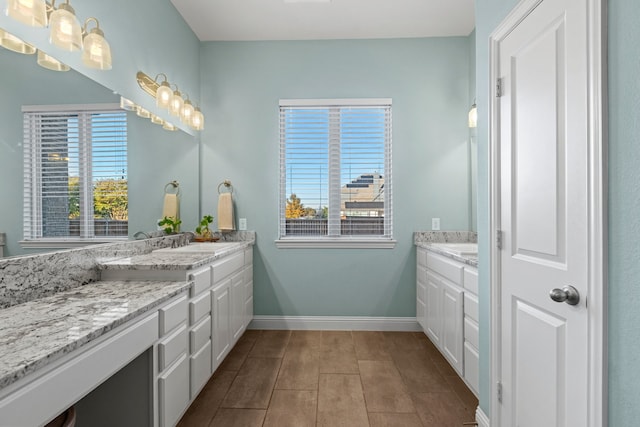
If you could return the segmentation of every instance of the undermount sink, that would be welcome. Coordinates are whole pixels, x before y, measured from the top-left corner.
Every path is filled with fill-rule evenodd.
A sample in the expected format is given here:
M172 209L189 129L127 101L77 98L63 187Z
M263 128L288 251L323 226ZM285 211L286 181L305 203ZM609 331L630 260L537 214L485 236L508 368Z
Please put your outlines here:
M431 246L461 256L465 255L469 256L472 255L474 256L478 254L477 243L432 243Z
M169 252L192 253L214 253L228 247L232 245L236 245L240 242L194 242L187 245L176 248L166 248L157 250L154 252Z

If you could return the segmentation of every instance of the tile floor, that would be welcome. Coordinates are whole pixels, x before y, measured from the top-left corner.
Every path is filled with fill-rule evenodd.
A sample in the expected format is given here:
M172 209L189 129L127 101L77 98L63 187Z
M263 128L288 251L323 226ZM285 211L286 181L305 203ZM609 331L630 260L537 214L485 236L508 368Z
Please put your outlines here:
M178 427L304 427L308 426L347 427L446 427L461 426L466 422L473 422L478 401L425 335L417 332L323 331L299 331L247 330L179 422Z

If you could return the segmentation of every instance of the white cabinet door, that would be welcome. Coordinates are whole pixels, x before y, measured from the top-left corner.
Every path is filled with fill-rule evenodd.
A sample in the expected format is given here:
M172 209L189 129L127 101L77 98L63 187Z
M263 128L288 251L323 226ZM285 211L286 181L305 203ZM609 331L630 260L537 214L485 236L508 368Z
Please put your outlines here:
M212 362L213 372L218 367L230 350L231 345L230 324L231 303L230 290L231 279L229 278L218 284L212 291L212 326L213 358Z
M445 356L459 374L463 374L463 344L464 340L463 331L463 291L458 287L449 283L445 279L441 280L442 316L442 321L441 348Z
M187 355L183 355L177 362L158 378L159 393L160 425L162 427L174 426L177 422L189 403L189 367Z
M442 316L441 313L441 279L437 277L433 274L427 271L426 276L426 298L425 333L437 347L441 347Z
M417 321L425 332L427 327L426 322L426 315L427 311L426 302L426 294L427 290L426 283L426 272L424 268L418 266L418 275L416 285L416 315Z
M244 269L231 277L230 294L231 301L230 322L232 343L235 343L245 330L245 304Z

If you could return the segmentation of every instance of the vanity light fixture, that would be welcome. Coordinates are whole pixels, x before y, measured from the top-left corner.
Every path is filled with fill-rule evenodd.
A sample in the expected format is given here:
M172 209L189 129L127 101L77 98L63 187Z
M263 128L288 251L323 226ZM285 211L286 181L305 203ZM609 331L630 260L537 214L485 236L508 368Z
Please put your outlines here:
M40 50L38 50L37 55L37 64L44 68L54 71L66 72L70 70L69 66L59 61L51 56Z
M111 52L110 46L104 37L104 34L100 27L98 20L93 17L85 19L83 30L83 49L82 60L85 65L91 68L103 70L110 70L112 67ZM87 30L88 25L91 21L95 21L96 27L88 31Z
M132 101L126 98L121 96L120 101L120 108L126 111L136 111L136 104Z
M195 130L196 130L200 131L204 129L204 117L199 107L195 107L195 109L194 114L192 118L191 127Z
M24 54L33 54L36 52L36 48L10 33L9 33L2 29L0 29L0 46L17 53Z
M468 127L471 128L476 128L477 126L477 106L474 99L474 102L468 114Z
M156 104L158 107L168 109L170 105L171 100L173 96L173 92L167 79L165 74L160 73L156 78L161 75L164 77L164 81L161 82L156 90L155 94L156 100Z
M163 127L163 129L171 131L176 131L177 129L177 127L170 123L165 121L162 127Z
M160 125L164 125L164 120L156 115L155 114L151 114L150 119L152 123Z
M136 114L140 117L145 118L149 118L151 117L151 113L147 110L144 108L138 105L136 107Z
M50 42L56 46L67 51L76 51L81 50L83 46L82 35L82 29L73 9L67 0L56 8L54 7L55 0L52 3L53 12L52 10L49 23L50 29Z
M47 5L45 0L8 0L6 12L8 16L26 25L37 27L45 27L47 24Z
M176 85L176 89L173 93L170 103L169 109L169 113L177 117L181 117L182 111L184 105L184 101Z
M192 126L192 119L195 112L193 105L187 95L187 99L184 102L180 115L180 118L181 122L189 126Z

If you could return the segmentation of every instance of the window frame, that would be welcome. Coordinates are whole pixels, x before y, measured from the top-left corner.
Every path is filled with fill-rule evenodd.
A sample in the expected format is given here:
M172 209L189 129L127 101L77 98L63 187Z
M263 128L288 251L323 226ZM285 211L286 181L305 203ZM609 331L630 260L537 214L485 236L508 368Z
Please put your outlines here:
M41 249L59 249L80 247L90 245L104 243L120 242L128 240L128 232L126 236L99 236L83 237L71 236L49 237L35 237L31 238L26 235L26 225L23 226L23 240L18 241L22 248ZM126 112L120 108L120 105L116 103L103 103L101 104L74 104L52 105L31 105L22 107L22 113L59 113L62 115L66 113L76 114L75 113L90 115L94 113L123 111L126 121ZM28 202L27 199L29 197L26 193L23 198L23 209L27 210L27 202L31 207L31 214L37 207L33 206L40 204L40 199L34 200L40 196L33 193ZM28 136L25 132L24 137L24 149L32 151L37 150L39 142L28 141ZM32 175L42 173L42 171L37 168L30 166L32 170ZM31 186L37 185L37 181L31 176ZM23 181L23 188L27 186L26 175ZM33 222L33 217L30 213L29 219ZM22 118L26 125L26 118ZM26 224L27 218L23 219Z
M392 104L392 98L356 98L352 99L279 99L279 121L281 120L283 108L295 107L322 108L328 110L332 108L365 107L389 107L389 115L388 134L385 138L384 176L385 180L385 212L384 229L389 231L387 235L318 235L288 236L282 235L282 223L284 219L287 196L286 191L286 157L284 151L286 149L285 134L281 127L279 133L280 146L279 151L279 180L278 237L275 241L276 247L283 249L298 248L303 249L330 248L353 249L393 249L397 243L393 236L392 166L392 118L391 114ZM340 188L339 183L337 188L329 189L330 193ZM329 222L332 217L329 213ZM331 142L328 150L332 148ZM338 210L337 215L341 215Z

